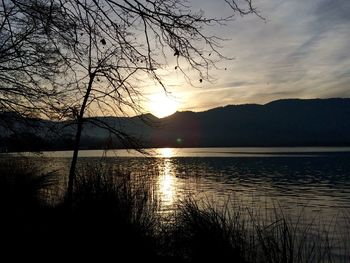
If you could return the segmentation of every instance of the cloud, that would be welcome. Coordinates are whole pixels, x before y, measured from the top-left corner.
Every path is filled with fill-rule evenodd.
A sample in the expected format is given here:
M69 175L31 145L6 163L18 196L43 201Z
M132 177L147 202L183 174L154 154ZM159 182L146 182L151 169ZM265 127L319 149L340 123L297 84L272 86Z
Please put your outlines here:
M254 82L252 81L234 81L230 82L224 83L220 86L223 88L230 88L239 87L243 86L254 85Z
M346 0L324 0L320 1L317 1L317 3L313 13L314 17L316 18L314 22L314 26L321 31L330 29L338 24L348 23L350 22L350 18L349 14L350 10L350 1Z
M226 27L212 28L210 32L214 32L220 36L230 40L223 43L222 53L227 56L237 58L232 61L224 61L220 63L220 68L227 68L227 70L211 70L212 75L217 79L214 83L204 83L200 89L192 87L183 81L179 81L178 87L172 86L172 92L183 100L182 109L201 110L228 104L251 103L264 103L271 100L285 98L350 97L350 0L315 0L311 1L299 0L254 0L255 4L265 18L266 22L255 16L236 17L235 21ZM193 6L201 8L209 15L227 15L227 10L219 1L205 0L193 0Z

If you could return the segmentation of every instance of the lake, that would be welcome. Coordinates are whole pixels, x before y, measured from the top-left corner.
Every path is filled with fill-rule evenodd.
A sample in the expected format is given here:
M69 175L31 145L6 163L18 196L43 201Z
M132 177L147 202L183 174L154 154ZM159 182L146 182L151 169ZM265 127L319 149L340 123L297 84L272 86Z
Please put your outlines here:
M270 199L287 209L298 207L303 208L307 207L316 212L326 213L330 216L336 215L340 209L350 209L350 147L305 147L283 148L170 148L148 149L146 155L135 151L119 150L83 150L79 152L80 163L87 163L96 162L103 158L109 162L133 173L142 173L156 170L159 175L160 191L163 195L163 206L169 208L187 193L203 196L210 199L224 198L234 195L239 199L251 205L260 206L259 199L266 201ZM33 157L44 157L46 165L51 169L61 169L67 171L72 154L70 150L59 152L44 152ZM34 154L23 154L29 156Z
M306 225L312 222L316 222L321 226L331 227L333 238L348 242L350 241L348 233L350 204L350 147L297 147L293 148L173 148L151 149L147 150L147 155L133 151L119 150L104 151L84 150L80 152L80 163L93 163L102 159L134 174L153 173L157 175L156 186L157 194L160 200L162 213L170 213L174 211L178 202L189 196L193 198L215 203L219 206L225 204L228 199L237 200L237 204L254 212L260 210L267 214L276 209L281 209L293 220L299 220ZM45 152L37 157L44 157L46 165L51 169L60 169L67 173L72 152Z

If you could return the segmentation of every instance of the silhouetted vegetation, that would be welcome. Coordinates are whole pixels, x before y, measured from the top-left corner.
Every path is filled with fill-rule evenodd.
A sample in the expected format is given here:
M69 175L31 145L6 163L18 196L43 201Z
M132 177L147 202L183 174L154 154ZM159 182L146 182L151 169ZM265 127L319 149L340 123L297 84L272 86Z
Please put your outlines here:
M233 208L233 203L229 202L223 207L216 207L209 203L188 199L181 202L176 212L170 217L165 218L159 213L158 200L153 194L152 187L140 178L115 169L105 164L83 166L79 168L74 188L73 205L66 204L63 197L61 202L52 202L58 181L56 173L41 173L33 164L23 160L17 162L2 160L0 181L1 228L2 238L7 241L3 248L5 253L10 252L13 259L24 257L44 260L48 252L50 258L65 258L69 255L72 259L105 261L112 260L124 262L138 260L157 262L272 262L344 262L335 256L329 234L330 228L324 231L315 228L313 224L303 225L301 221L291 222L281 209L275 209L272 218L263 217L246 209L243 205ZM70 239L66 238L70 232Z
M232 0L221 3L232 13L224 17L209 17L202 10L195 11L185 0L141 1L114 1L110 0L92 1L53 0L37 1L8 0L0 2L0 112L15 112L22 116L45 116L50 119L70 120L75 129L73 153L67 188L67 201L72 204L73 186L76 166L81 140L83 127L88 122L111 133L128 148L139 148L137 140L123 131L121 126L111 126L106 122L88 116L104 115L127 116L131 113L143 113L142 97L147 93L140 83L141 78L157 84L166 93L167 89L159 70L168 65L168 56L175 56L174 65L189 83L192 83L186 71L188 67L195 71L200 82L210 80L209 69L214 68L220 59L230 59L220 54L220 44L224 38L213 36L204 30L210 26L221 26L230 21L235 14L243 15L254 14L259 15L251 0L239 1Z
M209 203L199 203L189 199L184 202L180 205L172 233L171 240L175 245L173 251L190 262L202 262L206 260L221 262L323 262L346 262L346 259L341 260L333 254L332 242L329 237L329 233L330 229L324 230L315 228L315 224L311 223L305 225L301 221L293 222L285 215L281 209L276 208L270 218L264 217L260 214L250 212L243 206L238 206L233 210L229 205L223 208L219 208Z

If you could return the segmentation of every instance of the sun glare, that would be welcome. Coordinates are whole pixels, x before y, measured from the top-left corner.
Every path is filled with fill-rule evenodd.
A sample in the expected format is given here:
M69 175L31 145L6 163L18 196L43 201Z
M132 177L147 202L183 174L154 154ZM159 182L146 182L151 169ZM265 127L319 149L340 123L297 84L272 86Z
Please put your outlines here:
M176 112L178 104L175 99L174 97L168 96L163 92L155 94L150 98L150 100L149 109L152 114L159 118L162 118L170 115Z
M166 158L170 158L174 156L174 153L172 148L162 148L158 149L158 156Z

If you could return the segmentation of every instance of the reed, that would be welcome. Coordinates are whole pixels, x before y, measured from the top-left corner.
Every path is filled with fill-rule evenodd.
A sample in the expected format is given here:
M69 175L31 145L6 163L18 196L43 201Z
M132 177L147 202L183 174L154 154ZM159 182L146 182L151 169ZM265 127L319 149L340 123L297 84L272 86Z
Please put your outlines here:
M336 246L344 254L349 252L346 246L339 247L330 237L332 226L325 226L321 229L319 224L312 220L308 223L304 223L302 213L296 220L292 221L279 206L275 207L269 217L262 217L262 213L253 213L243 206L238 206L229 201L222 207L218 207L206 201L200 202L188 199L179 206L174 225L171 232L172 249L168 249L177 257L181 257L186 262L200 262L204 260L215 260L219 262L250 262L254 263L263 262L273 263L282 262L292 263L333 262L347 262L349 256L338 257L334 250Z
M159 213L159 201L153 191L153 178L137 176L122 170L115 169L111 164L105 163L83 165L78 170L75 183L73 205L68 205L63 201L59 203L50 203L49 189L60 183L55 172L41 173L37 166L26 160L17 161L1 160L0 189L0 205L2 214L0 223L2 238L7 240L3 251L11 251L12 258L22 255L45 259L46 252L60 259L94 260L107 261L112 258L121 262L131 261L176 262L211 262L278 263L348 262L349 255L346 241L340 244L331 239L333 229L331 225L320 228L321 223L315 220L304 220L302 212L296 219L287 215L281 207L277 206L271 211L253 212L242 203L230 199L221 207L206 200L200 201L189 198L181 202L172 216L162 217ZM345 212L344 217L350 219L349 214ZM19 251L27 253L15 253Z

